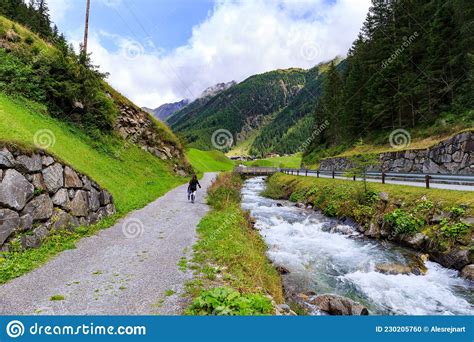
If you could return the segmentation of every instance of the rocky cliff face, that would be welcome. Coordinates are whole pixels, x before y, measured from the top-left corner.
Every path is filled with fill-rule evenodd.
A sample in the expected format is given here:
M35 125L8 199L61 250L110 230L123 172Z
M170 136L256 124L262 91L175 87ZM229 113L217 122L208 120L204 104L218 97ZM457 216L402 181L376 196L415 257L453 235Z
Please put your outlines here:
M429 173L434 174L438 173L457 174L474 174L474 131L467 131L454 136L430 148L421 150L408 150L404 151L383 153L379 155L379 165L372 167L371 171L400 172ZM329 171L334 170L345 170L352 167L351 161L344 157L338 157L321 160L320 169Z
M44 238L54 230L68 229L73 230L80 225L88 225L93 224L105 217L115 214L116 210L113 201L112 195L88 177L79 173L41 151L36 153L25 153L13 147L0 147L0 250L8 250L9 242L18 237L23 248L38 247Z
M165 138L164 132L160 132L157 128L156 123L146 112L125 104L120 104L120 115L116 121L115 128L123 138L137 145L159 158L173 163L174 171L184 177L189 171L189 166L185 162L184 153L181 147L174 142Z

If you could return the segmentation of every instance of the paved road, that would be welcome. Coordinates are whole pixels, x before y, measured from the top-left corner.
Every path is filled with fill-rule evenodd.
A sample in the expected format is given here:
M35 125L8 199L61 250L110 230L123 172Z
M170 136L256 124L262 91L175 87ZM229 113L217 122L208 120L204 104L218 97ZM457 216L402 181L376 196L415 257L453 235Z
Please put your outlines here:
M472 185L445 184L430 182L430 188L453 190L470 191L474 191L474 186ZM386 179L385 183L390 184L406 185L411 186L421 187L425 187L425 183L423 179L421 182L406 181L402 181ZM371 179L367 179L368 182L381 183L381 179ZM339 176L335 176L336 179L352 180L352 178L345 177ZM332 178L332 175L326 175L320 174L320 177L325 178ZM307 175L310 176L315 177L318 175L312 173ZM363 179L357 178L358 182Z
M201 182L202 190L198 192L197 200L194 205L187 202L186 193L187 185L180 186L140 210L133 212L112 227L97 234L79 241L76 249L65 251L41 267L0 287L0 314L45 314L108 315L112 314L133 315L156 314L180 314L187 301L181 297L185 282L193 277L190 271L181 271L177 265L183 256L190 257L192 245L196 242L196 226L208 210L204 197L206 189L216 175L208 172ZM49 298L56 295L64 296L64 300L53 301ZM173 295L166 296L166 290L176 291Z

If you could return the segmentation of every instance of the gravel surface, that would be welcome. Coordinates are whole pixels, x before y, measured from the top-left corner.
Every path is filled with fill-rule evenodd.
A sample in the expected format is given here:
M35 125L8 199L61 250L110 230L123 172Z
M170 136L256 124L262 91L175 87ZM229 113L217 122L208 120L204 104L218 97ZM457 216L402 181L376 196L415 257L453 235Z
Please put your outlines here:
M143 208L131 213L112 227L92 236L78 241L76 249L65 251L41 267L27 274L0 286L0 314L33 314L113 315L180 314L187 303L187 299L182 297L185 282L193 277L190 270L180 270L178 264L183 257L190 258L192 251L192 247L196 240L196 226L208 210L205 200L205 191L215 177L214 173L207 173L200 182L203 188L198 191L195 205L188 202L186 193L187 185L180 186ZM64 296L64 300L52 301L51 296Z

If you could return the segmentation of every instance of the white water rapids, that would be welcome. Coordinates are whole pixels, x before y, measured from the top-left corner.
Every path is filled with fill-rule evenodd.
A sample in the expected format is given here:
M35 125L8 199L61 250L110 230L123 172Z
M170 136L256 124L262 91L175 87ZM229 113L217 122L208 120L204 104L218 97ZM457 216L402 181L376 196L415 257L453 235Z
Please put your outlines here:
M268 257L274 264L288 269L290 273L284 276L285 286L295 293L313 291L318 294L329 293L345 296L366 305L372 314L398 314L407 315L474 314L474 306L473 283L458 277L458 271L445 268L434 262L425 262L429 272L424 275L388 275L377 272L373 269L377 263L399 263L406 264L414 252L390 243L383 243L365 238L356 232L352 227L341 224L336 220L328 218L313 210L301 209L286 201L277 201L263 197L260 193L265 187L264 178L258 177L247 180L242 191L242 207L250 212L256 220L256 227L260 232L268 246Z

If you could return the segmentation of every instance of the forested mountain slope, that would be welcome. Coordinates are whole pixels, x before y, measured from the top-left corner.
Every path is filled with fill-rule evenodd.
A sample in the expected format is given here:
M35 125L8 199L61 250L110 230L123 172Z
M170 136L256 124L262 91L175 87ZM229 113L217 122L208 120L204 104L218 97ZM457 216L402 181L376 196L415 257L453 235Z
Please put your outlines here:
M314 110L316 125L328 120L329 127L314 138L310 147L306 151L305 161L310 162L318 161L318 155L327 154L327 149L334 149L335 153L351 146L358 142L389 145L389 134L396 129L404 129L408 140L447 134L474 125L474 2L467 0L417 0L378 1L373 2L361 31L349 52L344 70L338 70L334 67L330 68L323 89L323 97Z
M343 62L326 63L306 71L298 70L300 90L283 102L282 93L275 85L272 72L251 77L223 94L202 102L194 102L175 114L169 122L172 128L194 147L212 148L210 138L213 131L222 128L228 129L238 140L251 138L236 148L241 154L243 144L250 153L259 156L271 153L293 153L305 150L305 162L313 163L323 156L334 155L360 144L385 145L390 150L389 135L396 129L406 130L412 141L434 137L442 139L459 130L474 126L474 2L467 0L402 0L390 1L374 0L362 29ZM257 120L260 116L266 120Z
M264 127L251 146L250 153L256 155L264 155L268 153L278 153L282 154L299 152L304 150L304 142L310 137L315 129L314 110L322 94L325 73L330 64L323 63L305 72L305 78L306 80L305 85L295 98L283 109L282 109L268 125ZM337 68L341 69L344 67L344 63L340 63ZM335 59L334 64L340 61Z
M181 135L191 146L203 149L212 148L211 135L218 129L227 129L239 140L245 140L252 130L261 128L271 120L273 115L290 103L303 87L306 81L306 71L299 69L290 69L286 70L278 70L253 76L217 95L209 98L199 99L190 104L170 117L168 122L173 130Z

